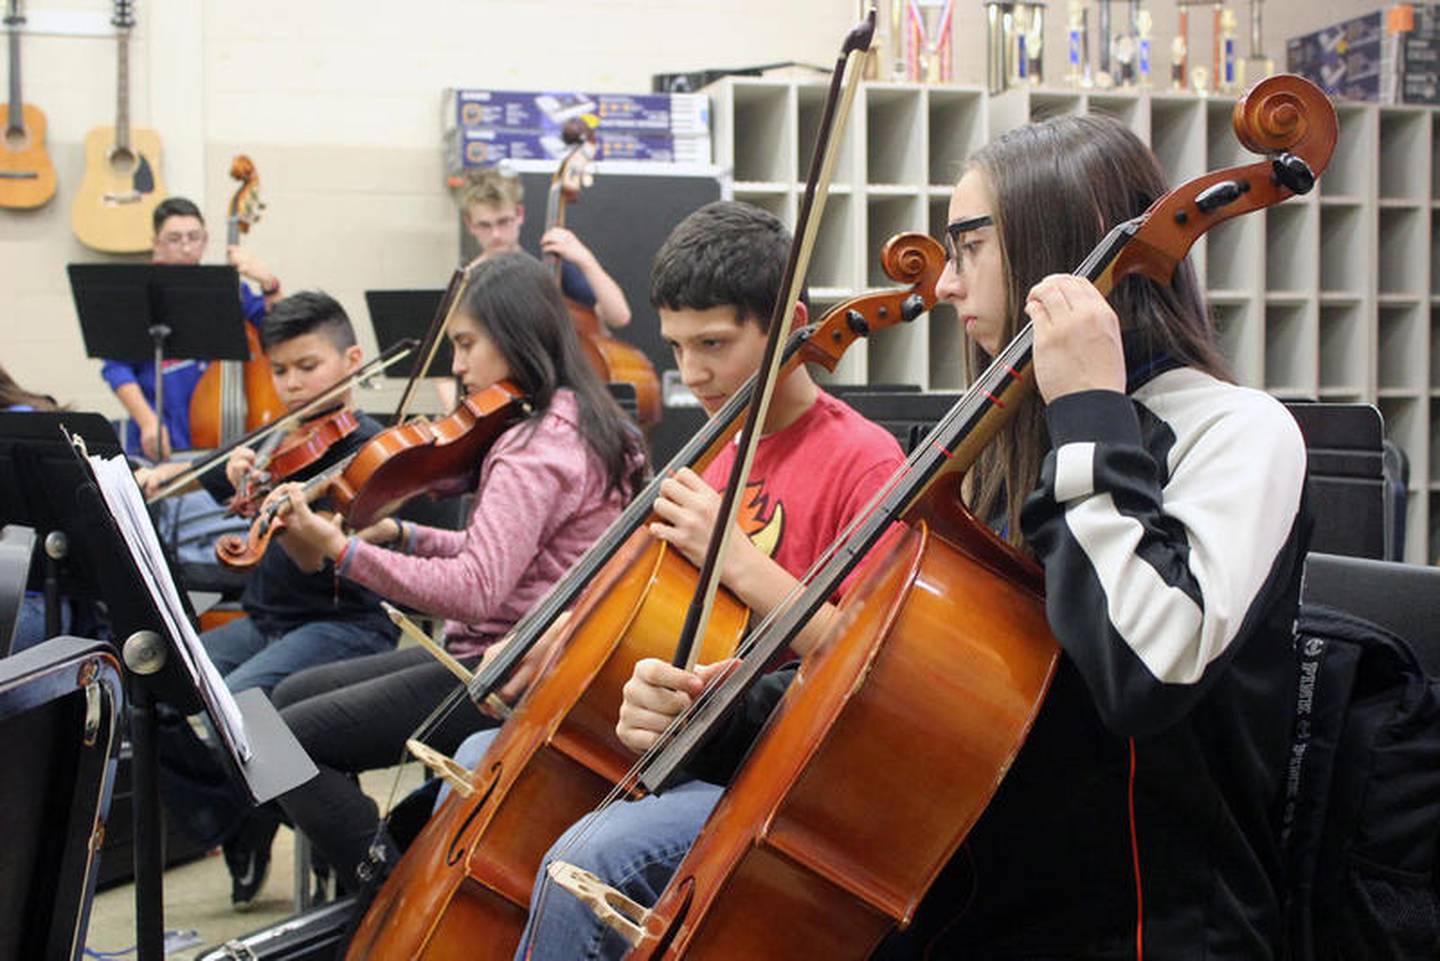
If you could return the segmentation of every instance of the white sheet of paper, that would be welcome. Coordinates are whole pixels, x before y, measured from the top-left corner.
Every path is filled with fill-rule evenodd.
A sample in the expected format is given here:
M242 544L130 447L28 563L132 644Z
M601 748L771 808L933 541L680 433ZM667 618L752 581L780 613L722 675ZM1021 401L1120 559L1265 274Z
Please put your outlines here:
M124 457L118 456L107 459L89 455L89 460L103 497L164 620L167 630L215 720L219 734L241 762L248 762L252 755L239 709L232 694L206 652L187 616L176 585L172 577L141 492Z

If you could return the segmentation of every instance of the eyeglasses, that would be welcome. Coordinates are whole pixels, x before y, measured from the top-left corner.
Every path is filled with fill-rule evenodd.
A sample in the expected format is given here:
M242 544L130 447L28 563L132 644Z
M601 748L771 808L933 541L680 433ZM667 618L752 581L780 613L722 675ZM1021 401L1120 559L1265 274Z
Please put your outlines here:
M164 233L159 236L159 242L163 245L171 247L178 247L184 245L197 245L205 243L208 235L203 229L180 233Z
M953 221L947 224L946 233L949 244L949 252L952 258L958 258L958 252L961 245L960 240L963 234L994 224L991 216L986 215Z

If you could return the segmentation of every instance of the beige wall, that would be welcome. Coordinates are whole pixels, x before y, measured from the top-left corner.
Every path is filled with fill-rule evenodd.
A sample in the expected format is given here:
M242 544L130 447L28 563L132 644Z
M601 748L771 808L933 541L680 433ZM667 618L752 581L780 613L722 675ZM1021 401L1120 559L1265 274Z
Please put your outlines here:
M234 184L225 176L232 154L247 152L257 165L268 210L246 242L267 260L291 290L320 286L342 299L365 329L364 288L441 285L457 257L453 212L443 188L438 91L447 86L644 91L652 73L783 60L828 63L857 6L845 0L426 0L395 4L346 0L149 0L141 6L132 47L133 122L157 128L164 142L163 174L170 190L198 201L217 229ZM65 263L105 259L76 243L69 229L69 203L82 175L81 143L88 127L114 122L114 43L97 37L27 35L24 40L24 98L46 112L50 126L48 146L61 180L58 197L36 213L0 210L0 360L23 385L49 392L81 409L120 410L84 352L65 279ZM1266 46L1283 62L1283 39L1376 6L1351 0L1271 0L1266 6ZM983 15L979 0L959 0L957 16L957 80L979 84L984 76ZM1175 7L1165 0L1149 4L1156 17L1156 71L1166 71ZM1051 0L1046 66L1058 77L1064 37L1064 1ZM104 0L29 0L29 12L106 10ZM1192 45L1208 50L1208 26L1197 12ZM224 230L214 229L208 260L219 261ZM1117 21L1126 3L1114 0Z

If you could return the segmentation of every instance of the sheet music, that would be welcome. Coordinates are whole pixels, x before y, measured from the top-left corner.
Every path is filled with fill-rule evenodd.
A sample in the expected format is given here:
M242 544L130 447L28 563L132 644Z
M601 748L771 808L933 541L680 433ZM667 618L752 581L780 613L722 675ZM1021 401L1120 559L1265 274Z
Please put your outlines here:
M87 457L102 495L164 621L169 634L202 698L216 722L219 735L242 764L251 760L252 751L246 736L240 710L232 694L206 652L188 618L139 488L124 457L118 456L107 459L91 455Z

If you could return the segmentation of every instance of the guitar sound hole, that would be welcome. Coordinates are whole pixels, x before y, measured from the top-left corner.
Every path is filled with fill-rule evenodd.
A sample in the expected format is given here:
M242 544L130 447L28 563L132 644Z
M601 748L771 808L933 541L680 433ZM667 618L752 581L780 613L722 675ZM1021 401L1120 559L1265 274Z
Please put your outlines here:
M16 126L7 128L5 132L5 146L8 151L17 152L27 149L30 144L30 139L24 127Z
M137 159L135 154L131 149L117 147L110 152L108 160L111 171L118 175L128 174L134 169Z

